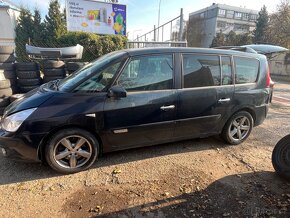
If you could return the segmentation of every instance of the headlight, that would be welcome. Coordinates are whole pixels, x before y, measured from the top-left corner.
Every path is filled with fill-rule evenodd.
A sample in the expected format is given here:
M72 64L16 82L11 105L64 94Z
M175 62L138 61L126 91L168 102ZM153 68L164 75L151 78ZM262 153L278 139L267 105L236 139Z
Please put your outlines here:
M2 128L7 131L10 132L16 132L21 125L36 109L37 108L32 108L30 109L18 112L2 119Z

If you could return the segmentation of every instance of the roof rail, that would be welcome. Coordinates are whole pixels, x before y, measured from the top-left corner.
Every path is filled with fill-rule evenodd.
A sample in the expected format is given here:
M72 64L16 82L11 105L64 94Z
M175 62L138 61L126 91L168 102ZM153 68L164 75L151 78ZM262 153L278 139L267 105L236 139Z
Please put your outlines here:
M253 53L257 54L257 50L256 52L254 49L247 46L221 46L219 47L214 47L214 49L220 49L231 50L245 52L249 53Z

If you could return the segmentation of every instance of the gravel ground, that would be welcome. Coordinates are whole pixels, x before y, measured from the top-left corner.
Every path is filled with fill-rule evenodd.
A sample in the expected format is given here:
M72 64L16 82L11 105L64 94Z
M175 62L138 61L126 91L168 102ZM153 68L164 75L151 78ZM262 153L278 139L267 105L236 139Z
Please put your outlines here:
M35 164L16 162L0 157L0 217L128 217L250 217L290 217L290 184L275 174L271 163L271 154L274 146L280 138L290 133L290 106L286 103L274 100L269 112L269 116L263 124L255 128L247 141L237 146L228 146L217 137L191 140L106 154L88 171L66 176L57 174L46 166ZM276 84L277 92L273 95L288 98L290 90L290 84Z

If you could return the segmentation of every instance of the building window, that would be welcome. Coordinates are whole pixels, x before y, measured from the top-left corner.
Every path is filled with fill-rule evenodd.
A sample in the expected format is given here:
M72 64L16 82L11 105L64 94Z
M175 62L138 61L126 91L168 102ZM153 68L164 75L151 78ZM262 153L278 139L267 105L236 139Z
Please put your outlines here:
M257 15L252 14L251 16L250 14L250 20L255 21L257 19Z
M249 14L245 13L243 13L243 20L248 20L249 18Z
M205 13L204 15L204 13L200 13L200 18L204 18Z
M242 17L242 13L238 12L235 12L235 18L241 18Z
M226 14L226 17L229 18L233 18L234 16L234 11L232 11L228 10Z
M218 15L223 16L227 15L226 14L226 10L222 9L220 9L219 8Z

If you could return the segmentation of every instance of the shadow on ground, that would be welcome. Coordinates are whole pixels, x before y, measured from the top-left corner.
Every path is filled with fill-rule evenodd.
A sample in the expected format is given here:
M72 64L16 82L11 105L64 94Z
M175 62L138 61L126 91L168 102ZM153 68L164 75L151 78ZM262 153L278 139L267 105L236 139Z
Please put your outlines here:
M109 153L104 155L94 164L92 168L99 168L112 165L132 162L135 161L152 158L166 155L197 151L220 148L227 146L219 137L210 137L210 138L190 140L173 143L133 149ZM17 162L6 158L0 157L0 171L1 175L0 180L0 185L29 181L46 178L54 177L62 175L55 172L48 167L44 164Z
M151 182L147 184L140 184L136 183L128 184L120 184L109 187L86 188L71 195L68 202L64 206L64 212L70 217L140 217L241 217L290 217L289 193L290 185L280 178L273 172L256 172L239 175L234 175L228 176L207 184L200 190L195 186L192 178L188 179L173 179L173 181L160 180L159 182ZM184 186L184 189L179 188ZM194 172L192 174L194 178Z

